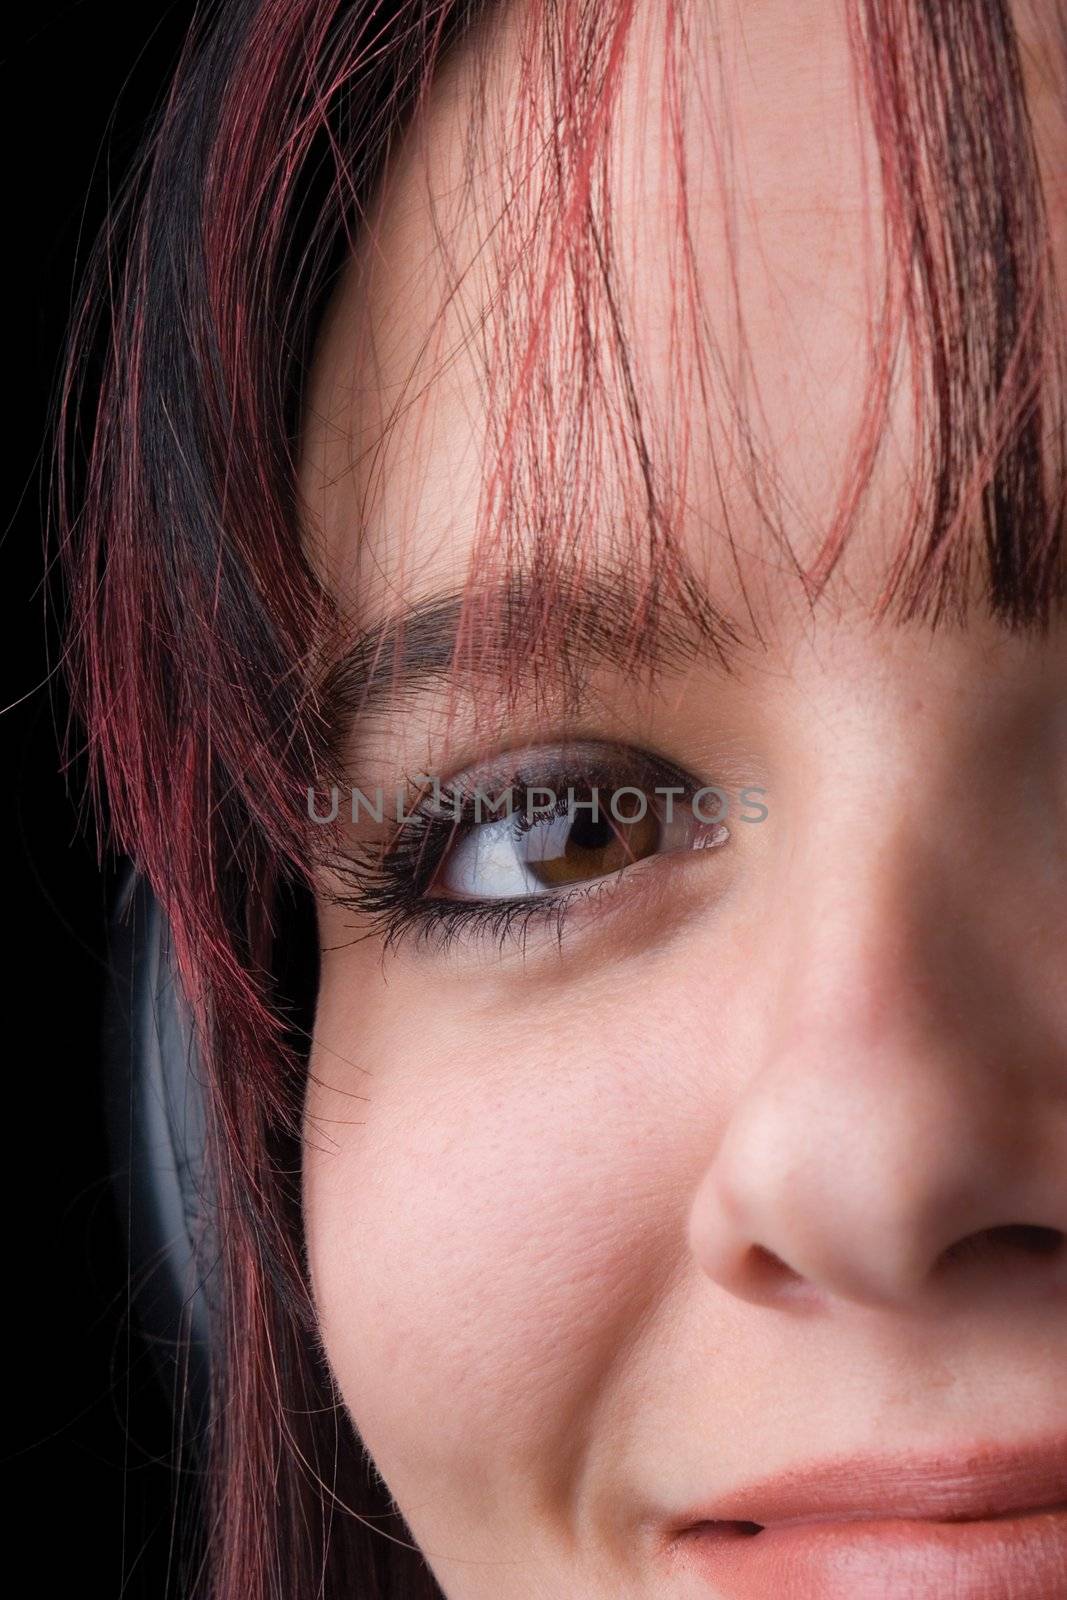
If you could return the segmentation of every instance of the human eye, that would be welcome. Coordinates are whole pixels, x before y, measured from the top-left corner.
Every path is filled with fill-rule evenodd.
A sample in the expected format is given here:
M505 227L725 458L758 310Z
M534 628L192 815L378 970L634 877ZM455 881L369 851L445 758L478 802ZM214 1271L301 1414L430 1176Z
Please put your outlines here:
M585 740L565 746L540 747L458 774L418 801L390 837L346 853L334 867L344 891L330 895L335 902L364 915L389 949L412 936L417 945L439 951L459 943L524 944L532 928L551 923L560 939L565 918L580 904L614 891L631 870L664 855L725 845L730 833L722 820L729 802L724 791L699 780L662 756L627 746Z

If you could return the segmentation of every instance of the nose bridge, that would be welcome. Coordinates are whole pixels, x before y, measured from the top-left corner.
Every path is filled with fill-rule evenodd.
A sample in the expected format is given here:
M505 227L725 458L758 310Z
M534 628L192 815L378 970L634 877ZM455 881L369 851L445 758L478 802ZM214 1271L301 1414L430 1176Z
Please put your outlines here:
M888 770L884 758L865 772L861 755L836 783L834 769L792 802L791 850L776 885L780 908L769 929L779 975L772 1048L787 1048L803 1033L841 1026L856 1041L877 1041L889 1023L904 1027L912 1011L953 1009L953 985L963 990L975 982L975 923L966 914L973 887L957 868L953 837L973 823L953 803L944 778L935 763L924 764L921 783L909 769Z
M776 868L775 903L769 909L767 938L775 953L779 983L774 1016L783 1048L803 1029L845 1027L859 1049L865 1037L876 1047L888 1032L947 1033L957 1051L970 1029L986 1056L1017 1039L1025 972L1015 957L1014 925L1033 904L1020 887L1036 868L1025 845L1034 825L1027 788L1001 769L987 771L973 747L965 750L935 718L903 701L887 714L833 728L807 782L787 799L789 846Z
M870 1305L918 1305L947 1276L960 1288L966 1274L942 1270L965 1240L1061 1243L1067 1227L1067 1115L1062 1068L1058 1080L1048 1071L1050 1045L1028 1013L1017 956L982 903L975 811L952 815L952 782L934 765L927 787L886 775L884 762L870 785L854 780L831 807L815 792L805 798L802 851L796 848L775 885L782 906L772 943L778 987L769 1002L761 1054L738 1097L693 1207L690 1240L710 1275L746 1298L771 1299L801 1281L827 1295ZM1051 1256L1043 1254L1030 1274L1048 1272ZM983 1246L963 1252L971 1263L989 1252ZM960 826L972 830L961 861ZM1055 1271L1064 1273L1063 1251L1057 1249Z

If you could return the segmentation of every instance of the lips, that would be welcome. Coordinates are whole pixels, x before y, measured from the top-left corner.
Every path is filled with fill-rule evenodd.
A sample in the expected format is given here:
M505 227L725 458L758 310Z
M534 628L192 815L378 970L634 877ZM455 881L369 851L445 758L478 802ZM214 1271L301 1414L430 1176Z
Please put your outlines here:
M1012 1448L983 1445L951 1456L851 1458L799 1468L737 1491L682 1516L671 1528L671 1557L691 1572L704 1575L719 1600L881 1600L943 1600L1067 1600L1067 1435Z
M687 1555L690 1570L704 1573L715 1600L897 1600L1053 1600L1067 1598L1067 1509L990 1520L943 1522L885 1519L879 1521L771 1526L756 1534L722 1538L693 1534Z

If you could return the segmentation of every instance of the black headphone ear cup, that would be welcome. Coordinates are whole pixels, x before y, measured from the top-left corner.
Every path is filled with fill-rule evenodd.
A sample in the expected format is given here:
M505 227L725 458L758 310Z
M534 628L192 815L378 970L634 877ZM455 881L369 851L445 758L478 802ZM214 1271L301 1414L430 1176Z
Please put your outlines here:
M202 1435L208 1419L212 1321L217 1309L218 1255L216 1211L205 1178L205 1119L201 1064L190 1009L172 962L169 927L147 881L131 866L120 885L109 925L109 970L103 1008L103 1061L105 1108L113 1187L129 1250L131 1308L153 1354L173 1410L184 1418L183 1437Z

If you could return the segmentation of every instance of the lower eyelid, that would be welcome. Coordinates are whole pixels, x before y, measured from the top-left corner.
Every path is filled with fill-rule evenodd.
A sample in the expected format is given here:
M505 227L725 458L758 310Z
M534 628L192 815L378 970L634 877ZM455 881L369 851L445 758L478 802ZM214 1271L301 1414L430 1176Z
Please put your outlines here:
M542 919L547 926L560 917L579 918L579 932L586 919L596 920L599 908L606 912L616 900L622 900L651 886L664 872L688 862L692 854L703 856L703 851L677 851L647 857L613 873L590 881L571 890L531 897L525 902L523 930ZM491 915L494 901L465 902ZM447 902L454 906L464 902Z
M647 857L609 876L597 880L577 893L577 901L589 900L588 913L591 919L598 915L593 902L600 902L606 915L617 909L624 915L623 902L635 895L651 896L653 901L680 914L685 903L706 908L708 903L706 892L701 892L698 898L683 891L688 877L676 877L676 873L689 875L698 862L706 868L722 854L722 846L707 849L700 848L674 851ZM580 904L577 908L580 918L585 908Z
M707 909L707 895L679 895L672 884L675 871L692 869L694 857L706 863L721 853L698 850L651 855L628 867L571 889L513 901L426 899L415 902L396 919L379 925L387 949L395 953L410 942L414 954L434 961L450 954L460 961L494 951L499 958L536 956L551 948L559 955L572 940L598 939L598 928L602 923L604 939L615 925L623 942L602 947L613 960L627 947L644 949L654 926L662 930L689 911ZM649 916L636 919L626 913L633 895L648 896ZM631 936L636 932L639 946L633 946Z

